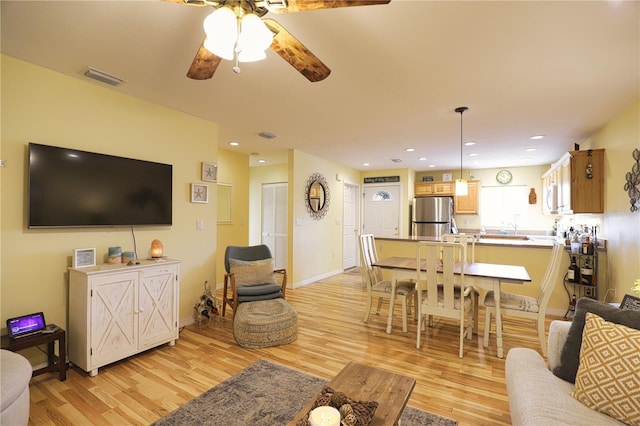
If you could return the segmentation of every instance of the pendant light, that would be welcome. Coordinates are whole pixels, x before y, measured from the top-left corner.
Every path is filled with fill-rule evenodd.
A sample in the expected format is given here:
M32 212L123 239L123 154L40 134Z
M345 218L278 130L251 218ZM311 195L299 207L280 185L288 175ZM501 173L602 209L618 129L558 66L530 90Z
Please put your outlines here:
M469 109L466 107L459 107L455 109L455 112L460 114L460 179L456 179L455 184L455 196L464 196L468 195L468 187L467 180L463 178L462 166L463 158L463 123L462 116L464 112Z

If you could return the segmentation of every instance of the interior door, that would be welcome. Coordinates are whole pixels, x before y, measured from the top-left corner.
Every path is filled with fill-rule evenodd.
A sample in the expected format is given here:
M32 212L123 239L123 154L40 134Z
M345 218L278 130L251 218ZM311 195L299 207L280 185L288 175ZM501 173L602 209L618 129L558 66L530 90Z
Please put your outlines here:
M345 270L357 266L358 254L358 247L357 240L358 234L359 190L359 186L345 183L344 187L343 232L343 269Z
M270 248L274 261L275 268L279 269L287 267L287 227L288 213L287 209L288 191L288 183L270 183L262 185L262 243L266 245Z
M370 233L377 237L384 237L391 238L400 236L400 184L386 184L384 185L365 185L363 193L363 233Z

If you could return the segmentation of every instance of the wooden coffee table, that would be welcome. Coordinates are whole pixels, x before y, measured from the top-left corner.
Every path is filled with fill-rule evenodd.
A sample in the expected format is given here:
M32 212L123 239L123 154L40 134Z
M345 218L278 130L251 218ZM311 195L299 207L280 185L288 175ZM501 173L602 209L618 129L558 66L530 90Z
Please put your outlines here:
M351 362L341 370L327 385L336 391L342 392L354 400L379 402L370 426L385 425L397 425L416 383L415 379L357 363ZM294 425L301 419L306 418L314 403L315 398L301 410L288 425Z

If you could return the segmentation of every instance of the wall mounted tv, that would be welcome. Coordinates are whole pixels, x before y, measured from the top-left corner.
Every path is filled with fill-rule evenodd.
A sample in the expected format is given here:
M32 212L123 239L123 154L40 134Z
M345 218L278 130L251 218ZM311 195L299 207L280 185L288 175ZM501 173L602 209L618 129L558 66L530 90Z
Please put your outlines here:
M28 189L28 228L92 227L138 226L143 225L165 226L172 224L172 165L39 144L29 142Z

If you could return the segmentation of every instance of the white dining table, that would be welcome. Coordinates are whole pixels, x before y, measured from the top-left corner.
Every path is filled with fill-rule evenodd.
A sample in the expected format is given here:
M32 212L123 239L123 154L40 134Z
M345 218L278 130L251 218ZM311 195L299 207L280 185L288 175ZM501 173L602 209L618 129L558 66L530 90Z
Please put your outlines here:
M497 356L503 358L502 322L500 304L501 283L518 284L523 284L531 282L531 278L525 266L474 262L465 262L464 269L465 285L468 285L494 291L494 295L496 307L496 316ZM417 274L417 257L391 257L374 262L373 266L393 271L390 307L395 303L395 287L398 279L415 278ZM392 311L390 308L387 324L387 333L391 334L392 326ZM460 274L461 263L454 265L454 273ZM475 315L476 319L474 326L477 332L477 311Z

